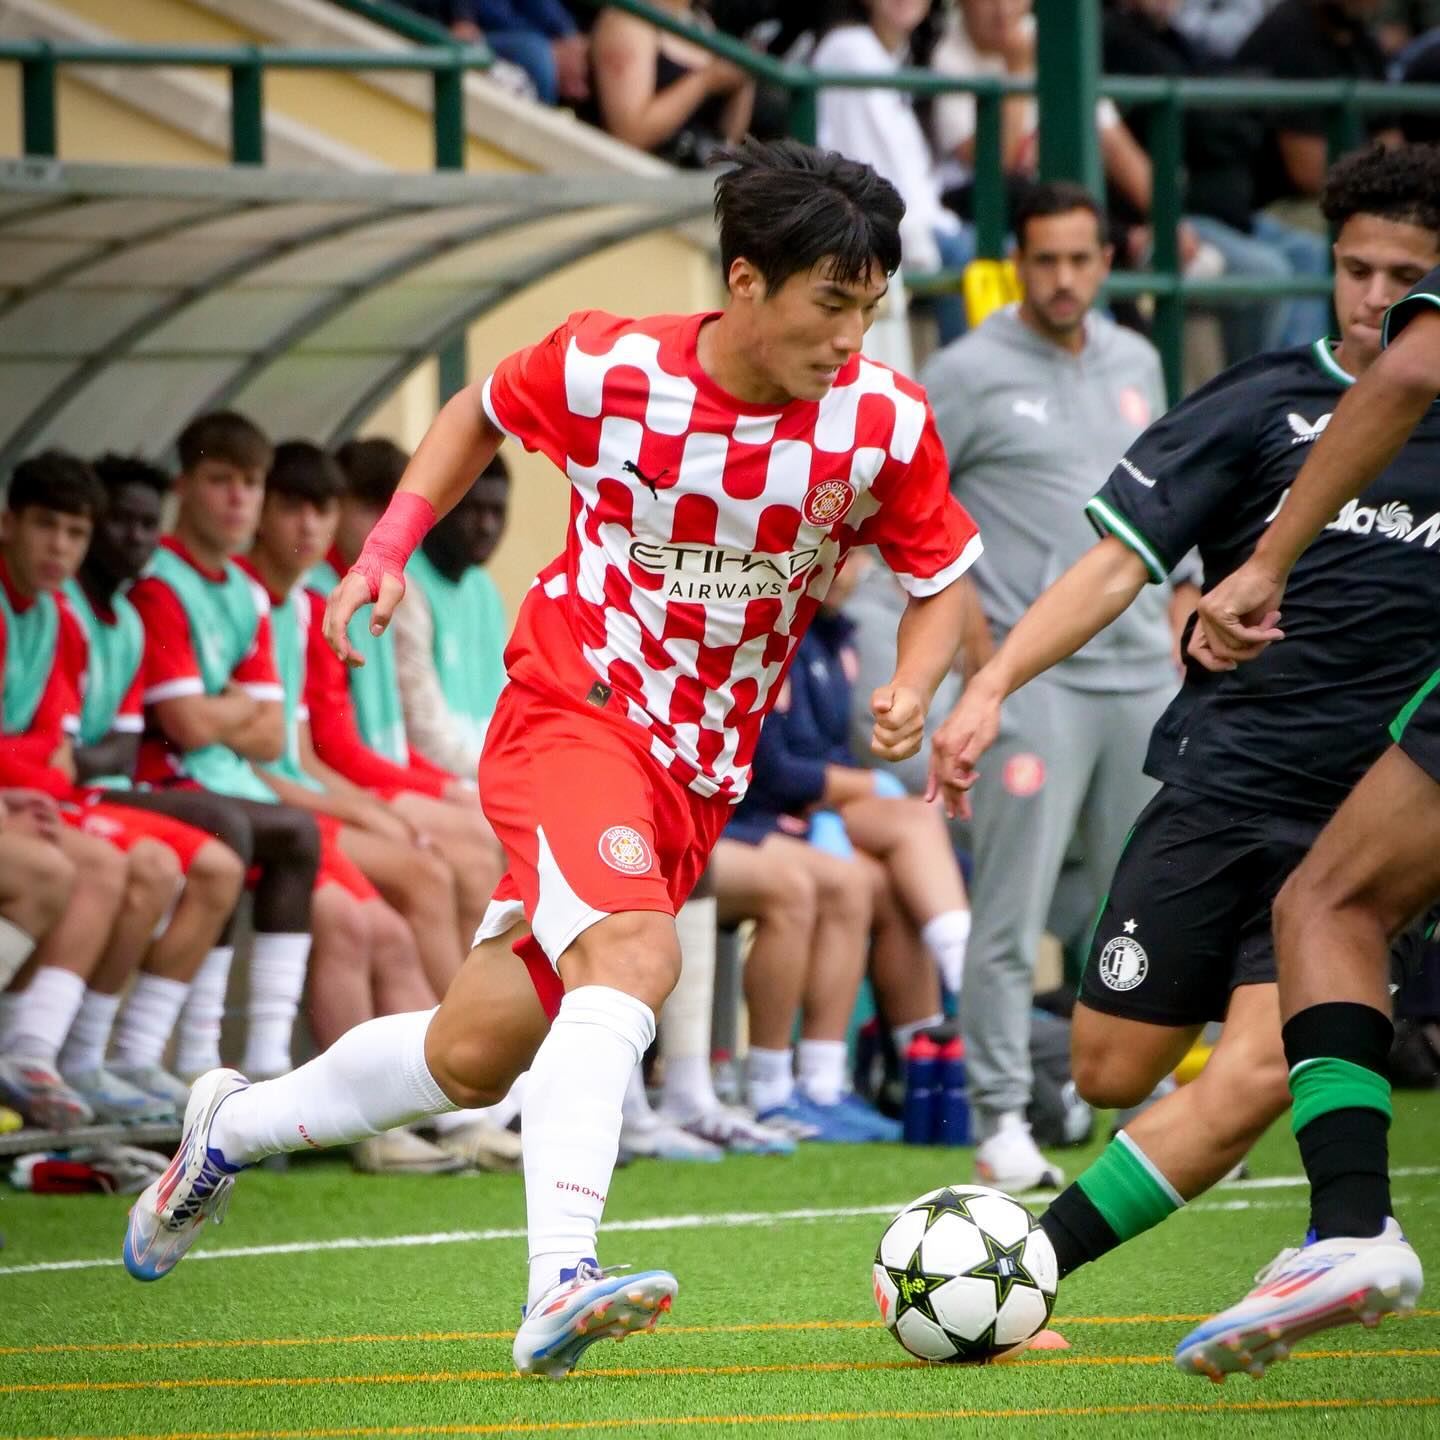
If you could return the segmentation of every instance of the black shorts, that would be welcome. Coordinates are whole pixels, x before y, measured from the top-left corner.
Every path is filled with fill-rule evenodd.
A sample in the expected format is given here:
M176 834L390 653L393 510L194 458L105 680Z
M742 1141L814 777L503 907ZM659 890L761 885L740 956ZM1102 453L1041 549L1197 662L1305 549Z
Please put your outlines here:
M1080 1000L1095 1010L1157 1025L1187 1027L1225 1018L1230 992L1239 985L1273 983L1277 977L1270 908L1285 880L1304 857L1324 824L1320 820L1272 810L1255 809L1166 784L1141 814L1127 842L1091 936L1080 988Z
M1435 781L1440 784L1440 670L1436 670L1401 711L1391 726L1391 736L1400 749Z

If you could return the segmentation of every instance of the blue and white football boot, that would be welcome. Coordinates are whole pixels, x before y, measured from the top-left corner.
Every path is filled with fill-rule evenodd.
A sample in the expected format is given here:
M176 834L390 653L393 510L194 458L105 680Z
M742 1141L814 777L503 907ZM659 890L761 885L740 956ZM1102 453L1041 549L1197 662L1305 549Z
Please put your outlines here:
M1199 1326L1176 1347L1175 1362L1180 1370L1222 1382L1228 1374L1243 1371L1258 1379L1268 1366L1288 1357L1295 1342L1324 1329L1359 1322L1373 1329L1387 1313L1405 1314L1415 1308L1423 1283L1422 1264L1392 1216L1378 1236L1366 1239L1333 1238L1286 1250L1256 1276L1257 1285L1243 1300Z
M669 1311L679 1288L674 1276L663 1270L628 1273L628 1267L601 1268L592 1260L581 1260L574 1269L563 1269L556 1285L527 1310L514 1340L513 1357L517 1371L557 1379L567 1376L588 1346L602 1339L623 1340L633 1332L654 1330L661 1315Z
M165 1173L141 1193L130 1211L122 1254L126 1270L137 1280L158 1281L174 1267L193 1244L206 1220L222 1221L238 1167L230 1165L209 1144L210 1128L219 1105L231 1095L248 1087L250 1082L236 1071L222 1068L205 1073L194 1082L185 1112L181 1144Z

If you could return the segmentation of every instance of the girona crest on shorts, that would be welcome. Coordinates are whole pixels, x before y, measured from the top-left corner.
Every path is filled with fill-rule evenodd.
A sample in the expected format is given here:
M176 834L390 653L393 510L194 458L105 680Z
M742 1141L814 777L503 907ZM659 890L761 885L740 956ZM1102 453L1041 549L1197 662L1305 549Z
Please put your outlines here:
M846 513L856 498L856 491L848 482L837 478L821 482L810 489L805 496L802 508L803 517L808 524L822 527L832 525Z
M622 873L636 875L648 872L653 864L653 856L649 845L642 834L631 826L617 825L609 828L601 835L598 847L600 857L608 866Z

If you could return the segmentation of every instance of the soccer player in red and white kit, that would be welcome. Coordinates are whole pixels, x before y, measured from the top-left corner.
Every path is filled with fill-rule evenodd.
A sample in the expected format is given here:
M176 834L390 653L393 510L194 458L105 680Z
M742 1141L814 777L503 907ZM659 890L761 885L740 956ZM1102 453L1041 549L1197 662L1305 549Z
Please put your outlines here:
M437 1011L374 1019L289 1076L253 1085L227 1069L197 1080L177 1158L133 1208L124 1254L132 1275L156 1279L175 1264L231 1187L233 1171L278 1151L345 1143L452 1107L493 1104L528 1066L523 1116L530 1264L528 1307L513 1350L520 1371L563 1376L590 1342L653 1325L678 1288L665 1270L612 1274L596 1264L596 1233L616 1157L624 1090L681 967L674 920L745 785L757 735L797 645L852 546L876 545L909 593L892 682L873 693L875 753L893 761L916 753L933 692L952 661L967 599L957 582L982 549L973 522L949 495L946 457L920 386L859 354L864 335L900 258L900 196L868 167L793 143L746 143L715 185L728 303L722 312L630 320L582 311L443 407L361 555L329 600L325 636L344 659L349 618L370 601L377 634L402 599L404 563L428 527L462 495L508 435L551 459L573 486L567 547L530 588L506 654L507 676L480 764L480 795L509 863L464 968Z

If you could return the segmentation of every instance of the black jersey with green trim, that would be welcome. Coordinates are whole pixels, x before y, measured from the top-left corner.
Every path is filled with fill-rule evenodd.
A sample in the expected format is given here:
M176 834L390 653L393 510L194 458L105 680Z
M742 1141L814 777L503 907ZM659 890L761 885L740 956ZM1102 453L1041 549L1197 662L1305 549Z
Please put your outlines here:
M1436 267L1415 286L1410 292L1387 311L1382 326L1382 345L1389 345L1411 320L1425 308L1440 308L1440 267Z
M1426 415L1396 459L1361 497L1347 504L1297 563L1286 589L1281 625L1286 637L1253 661L1218 675L1188 661L1184 684L1152 732L1145 769L1159 780L1242 803L1322 816L1331 813L1388 743L1388 723L1440 660L1435 618L1440 608L1440 411L1439 404ZM1328 341L1259 356L1233 367L1169 411L1137 440L1087 508L1093 524L1131 545L1157 581L1198 546L1208 583L1215 583L1249 557L1352 379L1338 366Z

